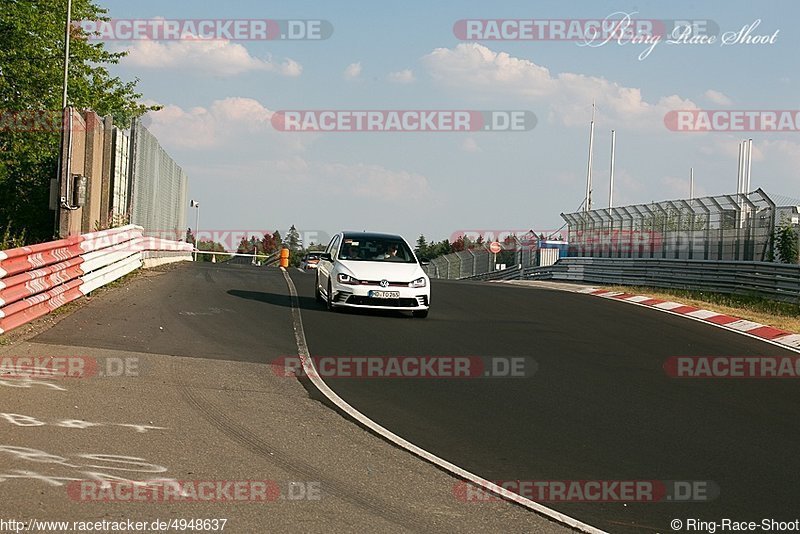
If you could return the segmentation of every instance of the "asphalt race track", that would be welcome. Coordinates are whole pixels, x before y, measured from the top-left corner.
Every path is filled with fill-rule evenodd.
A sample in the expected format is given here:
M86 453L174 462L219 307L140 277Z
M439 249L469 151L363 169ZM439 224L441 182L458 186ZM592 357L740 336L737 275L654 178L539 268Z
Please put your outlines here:
M431 314L427 320L413 319L402 313L327 312L313 300L314 275L291 272L298 290L308 345L312 356L393 356L406 355L525 356L538 366L532 378L434 379L325 379L332 389L360 411L392 431L447 460L490 480L559 481L584 480L635 481L702 481L710 494L716 486L720 496L703 502L596 503L551 502L550 507L605 530L616 532L669 531L670 519L795 520L800 462L794 451L800 435L796 421L800 401L795 380L679 379L668 377L661 365L671 356L797 356L790 351L705 324L642 307L562 291L513 287L475 282L433 281Z
M386 428L441 457L489 480L705 481L720 492L712 501L639 503L551 502L545 505L610 532L668 532L670 519L794 520L800 465L796 452L798 400L796 380L726 380L669 378L662 367L667 357L683 355L794 356L784 349L701 323L643 307L568 292L485 283L433 281L431 316L419 320L398 312L329 312L313 298L314 274L289 271L297 289L308 346L313 356L478 356L523 357L534 374L527 378L413 379L325 379L328 384L350 404ZM187 264L174 269L170 291L132 291L120 297L115 310L89 305L36 338L37 343L52 343L265 364L265 354L295 355L289 291L276 268ZM486 506L479 502L466 502L465 507ZM96 335L94 325L105 325Z

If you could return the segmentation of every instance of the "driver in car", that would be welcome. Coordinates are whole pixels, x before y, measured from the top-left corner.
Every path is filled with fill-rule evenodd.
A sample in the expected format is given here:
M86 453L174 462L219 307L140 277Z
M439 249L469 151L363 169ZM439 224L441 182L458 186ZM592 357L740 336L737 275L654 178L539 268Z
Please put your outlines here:
M398 246L395 244L389 244L387 251L384 255L382 259L392 261L397 261L401 259L397 257L398 251Z

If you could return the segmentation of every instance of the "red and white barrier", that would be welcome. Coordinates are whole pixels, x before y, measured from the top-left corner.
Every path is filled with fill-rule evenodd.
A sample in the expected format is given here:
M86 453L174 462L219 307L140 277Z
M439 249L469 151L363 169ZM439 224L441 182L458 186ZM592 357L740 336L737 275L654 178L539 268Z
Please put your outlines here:
M144 237L142 227L130 225L105 231L86 234L43 244L0 251L0 335L46 314L67 303L75 300L141 267L150 254L170 253L168 257L159 259L158 263L191 260L192 244Z

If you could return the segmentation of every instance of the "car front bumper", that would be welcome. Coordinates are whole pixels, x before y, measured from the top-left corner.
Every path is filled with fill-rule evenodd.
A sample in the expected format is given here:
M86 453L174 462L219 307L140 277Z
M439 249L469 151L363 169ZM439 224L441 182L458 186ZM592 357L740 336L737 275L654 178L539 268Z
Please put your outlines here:
M333 287L333 306L372 309L414 311L427 310L430 305L430 293L427 287L422 288L396 287L383 288L376 286L357 286L337 284ZM370 291L395 291L399 293L399 298L393 299L376 298L369 295Z

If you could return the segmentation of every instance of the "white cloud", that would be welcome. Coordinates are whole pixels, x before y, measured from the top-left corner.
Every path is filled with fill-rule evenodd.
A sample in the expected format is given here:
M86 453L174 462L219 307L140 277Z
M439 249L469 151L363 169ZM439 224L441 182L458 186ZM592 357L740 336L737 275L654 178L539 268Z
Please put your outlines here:
M357 79L361 74L362 70L362 66L360 62L349 64L346 68L343 75L344 75L345 79L350 79L348 80Z
M701 149L702 152L709 155L722 155L725 160L731 161L735 169L737 160L739 156L739 145L744 139L736 139L730 136L714 139L711 144L706 146ZM760 161L764 159L764 154L761 147L770 146L774 146L771 142L767 141L762 143L753 142L752 147L752 157L754 162Z
M294 60L288 59L281 63L274 63L271 57L263 59L252 56L243 45L222 40L209 41L199 40L185 40L166 42L160 42L149 40L139 40L126 49L130 54L122 60L126 65L141 68L193 71L202 74L216 76L231 76L253 71L276 72L289 77L299 76L302 72L302 66Z
M381 166L361 163L355 164L328 163L320 165L316 169L320 183L336 184L336 191L361 198L373 199L400 204L404 204L410 201L422 200L430 197L431 193L428 179L424 176L416 173L405 171L392 171Z
M400 83L404 84L413 83L415 79L414 73L409 69L405 69L400 71L395 72L391 72L388 76L389 81L396 83Z
M285 196L300 195L311 205L330 203L332 199L341 203L355 202L349 212L364 207L374 207L380 210L387 205L406 206L410 201L428 203L433 195L427 177L418 173L401 170L392 170L380 165L361 163L352 164L309 161L299 156L287 157L205 166L198 172L205 174L227 176L249 187L279 189ZM366 200L378 200L378 203L362 202Z
M266 133L272 129L270 122L273 113L257 101L247 98L232 97L216 101L208 108L200 107L185 109L175 105L167 105L160 111L148 113L143 122L148 129L154 133L165 146L190 149L205 149L219 146L231 138L252 136L253 134Z
M482 151L480 147L473 137L467 137L461 145L461 149L466 152L474 153Z
M297 77L302 74L303 68L299 63L291 59L287 58L280 66L278 70L283 75L289 77Z
M665 191L664 198L675 199L681 198L688 200L691 188L690 183L690 178L688 172L686 177L664 176L661 180L662 190ZM694 193L695 198L706 196L705 190L696 183Z
M711 101L712 103L725 106L730 105L733 103L732 99L723 93L712 89L708 89L704 94L705 98Z
M550 70L529 60L514 57L504 52L495 52L485 46L474 43L462 43L451 49L439 48L422 58L422 62L435 81L467 96L481 95L497 97L515 97L519 99L548 105L551 109L550 117L569 126L586 124L591 113L591 102L596 99L599 116L605 116L608 122L620 126L643 128L663 128L663 116L672 109L694 109L698 107L691 101L672 94L652 102L645 101L639 88L626 87L604 78L568 72L553 75Z

